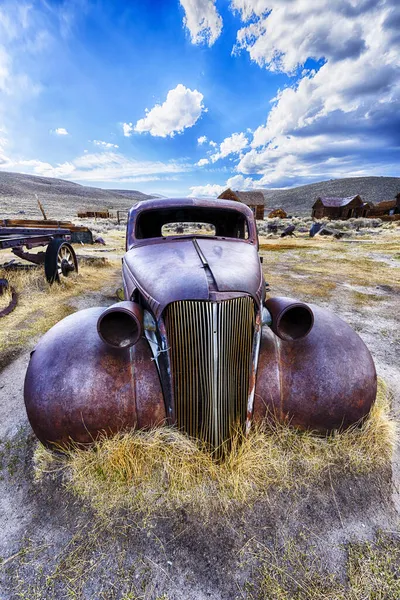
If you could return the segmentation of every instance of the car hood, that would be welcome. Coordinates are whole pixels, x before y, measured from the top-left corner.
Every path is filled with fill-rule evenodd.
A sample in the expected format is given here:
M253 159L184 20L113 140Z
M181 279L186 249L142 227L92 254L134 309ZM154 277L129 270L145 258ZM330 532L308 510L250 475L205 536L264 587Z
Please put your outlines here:
M124 281L129 297L136 286L139 290L158 319L168 303L181 300L209 300L214 292L243 293L250 294L259 303L261 298L263 277L257 249L253 244L237 239L228 240L196 238L175 240L163 239L133 248L127 252L124 258Z

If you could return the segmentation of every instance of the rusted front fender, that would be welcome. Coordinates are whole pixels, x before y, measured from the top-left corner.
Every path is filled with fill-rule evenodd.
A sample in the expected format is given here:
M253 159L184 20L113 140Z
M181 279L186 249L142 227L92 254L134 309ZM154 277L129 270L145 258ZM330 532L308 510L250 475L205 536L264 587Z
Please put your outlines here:
M348 426L357 422L367 415L376 397L377 379L374 363L370 353L362 340L350 326L331 312L311 304L314 317L314 326L306 338L296 341L285 341L279 338L267 327L263 328L255 393L253 419L262 420L268 412L275 414L279 421L289 420L293 426L323 432Z
M151 353L146 339L141 339L133 348L113 349L101 340L97 331L97 321L104 308L100 307L80 311L62 320L43 336L32 354L26 376L24 394L27 413L31 425L40 442L47 444L54 442L65 444L71 439L80 442L92 442L102 430L108 434L137 426L143 428L155 425L162 425L165 421L165 406L156 366L151 359Z

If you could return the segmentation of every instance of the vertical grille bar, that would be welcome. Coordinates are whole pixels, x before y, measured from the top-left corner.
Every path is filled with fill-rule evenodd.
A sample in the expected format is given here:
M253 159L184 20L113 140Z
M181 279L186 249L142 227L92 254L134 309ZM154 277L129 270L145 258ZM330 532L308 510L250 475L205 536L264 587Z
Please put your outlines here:
M255 317L254 301L249 297L241 297L217 303L213 302L182 301L167 306L165 322L169 341L177 426L191 436L201 438L213 449L221 448L230 437L233 429L239 423L242 427L245 423Z

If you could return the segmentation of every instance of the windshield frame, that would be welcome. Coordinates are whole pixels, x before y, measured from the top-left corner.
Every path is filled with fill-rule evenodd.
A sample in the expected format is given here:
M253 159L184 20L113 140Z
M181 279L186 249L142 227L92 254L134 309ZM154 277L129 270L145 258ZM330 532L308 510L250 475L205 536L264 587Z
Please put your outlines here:
M222 239L258 245L257 231L254 216L250 208L245 204L228 200L179 198L180 199L158 199L141 202L131 209L128 218L126 246L127 250L135 246L158 242L201 237L212 239ZM162 225L175 222L192 223L200 222L214 224L216 227L217 235L185 234L162 236L161 231ZM243 219L246 228L248 237L236 237L224 234L218 235L218 225L223 228L224 219L229 214L233 221L236 213L238 220ZM171 216L165 220L161 217L154 227L156 231L158 224L163 223L160 227L160 235L145 235L137 229L141 223L141 218L150 213L156 215L170 212ZM192 212L197 217L192 220L185 217ZM183 213L185 216L184 220L176 216ZM216 222L216 216L222 220Z

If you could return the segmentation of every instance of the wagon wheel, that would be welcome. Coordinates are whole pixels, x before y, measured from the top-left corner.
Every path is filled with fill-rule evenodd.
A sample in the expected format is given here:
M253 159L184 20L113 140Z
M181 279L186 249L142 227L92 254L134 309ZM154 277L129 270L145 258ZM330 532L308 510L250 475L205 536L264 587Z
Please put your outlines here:
M67 277L72 272L78 272L78 267L76 255L71 245L65 242L61 239L52 239L47 248L45 258L45 273L47 281L51 284L56 281L59 283L63 277Z

